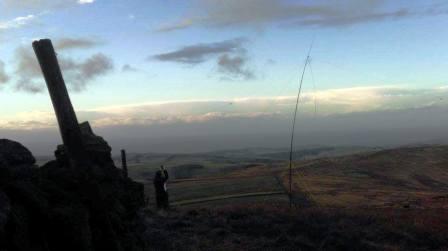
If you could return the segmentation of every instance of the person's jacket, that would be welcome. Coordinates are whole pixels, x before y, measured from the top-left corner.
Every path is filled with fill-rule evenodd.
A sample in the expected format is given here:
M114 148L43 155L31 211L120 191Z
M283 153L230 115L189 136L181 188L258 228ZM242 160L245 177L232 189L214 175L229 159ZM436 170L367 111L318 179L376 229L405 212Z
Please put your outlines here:
M163 170L163 175L161 170L158 170L155 175L153 182L156 190L156 193L161 193L165 192L165 183L168 179L168 174L167 170Z

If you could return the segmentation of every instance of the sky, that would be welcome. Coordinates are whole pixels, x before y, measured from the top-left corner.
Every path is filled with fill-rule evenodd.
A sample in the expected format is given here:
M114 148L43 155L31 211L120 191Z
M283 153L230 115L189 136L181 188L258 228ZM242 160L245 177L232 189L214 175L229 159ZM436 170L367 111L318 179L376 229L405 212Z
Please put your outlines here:
M53 42L79 121L89 120L96 132L107 139L115 150L125 148L137 152L191 152L250 147L288 147L288 137L301 72L311 44L311 57L305 73L298 120L296 145L379 145L423 143L447 140L444 130L448 122L443 116L448 108L448 32L448 2L441 0L362 0L225 0L0 0L0 138L19 140L37 154L51 154L60 139L51 102L31 45L35 39L50 38Z

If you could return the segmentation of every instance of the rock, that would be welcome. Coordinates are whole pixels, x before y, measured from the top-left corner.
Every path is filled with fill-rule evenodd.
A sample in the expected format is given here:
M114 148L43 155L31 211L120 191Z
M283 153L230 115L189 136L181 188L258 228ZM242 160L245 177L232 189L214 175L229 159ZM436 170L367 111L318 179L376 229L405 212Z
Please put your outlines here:
M36 161L31 152L21 144L17 142L6 139L0 139L0 167L7 167L26 166L30 166L34 165Z
M112 149L106 141L102 137L95 135L88 121L83 123L79 124L81 130L83 141L84 146L86 150L88 156L90 160L94 165L104 167L115 167L111 154ZM58 161L61 165L65 165L68 161L65 149L63 145L59 145L55 152L55 156Z
M58 145L57 148L54 153L57 163L61 166L69 166L69 161L64 145Z
M19 143L8 140L0 140L0 250L118 250L142 250L145 243L143 237L146 227L138 214L139 210L144 206L144 189L143 185L123 176L121 170L115 167L111 157L111 148L105 140L93 133L88 123L83 123L81 127L86 149L93 165L92 169L83 169L73 168L68 164L64 147L59 147L55 154L59 160L51 161L39 168L34 165L35 160L31 153Z
M102 137L95 135L89 123L90 122L84 122L80 124L80 126L84 145L88 155L91 161L95 164L101 166L114 166L114 163L111 154L112 149L106 141Z
M52 228L50 234L54 240L51 243L53 250L93 250L92 241L92 235L89 222L89 218L90 216L88 210L80 205L71 205L55 208L52 211ZM70 242L70 246L66 245ZM59 231L63 229L65 231Z

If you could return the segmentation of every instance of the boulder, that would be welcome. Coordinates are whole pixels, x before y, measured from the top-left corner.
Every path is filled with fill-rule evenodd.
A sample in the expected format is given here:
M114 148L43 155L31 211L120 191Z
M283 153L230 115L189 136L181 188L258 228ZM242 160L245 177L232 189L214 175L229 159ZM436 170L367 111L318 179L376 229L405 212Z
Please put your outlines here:
M6 139L0 139L0 167L7 167L26 166L30 166L34 165L36 161L31 152L25 147L21 144L17 142Z

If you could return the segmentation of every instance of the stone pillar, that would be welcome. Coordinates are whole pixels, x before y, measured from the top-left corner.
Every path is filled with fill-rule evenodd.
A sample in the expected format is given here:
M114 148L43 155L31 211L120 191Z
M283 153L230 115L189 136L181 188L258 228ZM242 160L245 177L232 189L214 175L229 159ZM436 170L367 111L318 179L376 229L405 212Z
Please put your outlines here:
M81 132L76 115L73 108L58 62L51 40L47 39L38 40L33 42L33 47L43 73L56 115L63 143L66 149L72 167L88 167L89 163L85 149L83 144Z
M122 167L124 177L128 178L128 170L127 165L126 154L125 150L121 150L121 153Z

